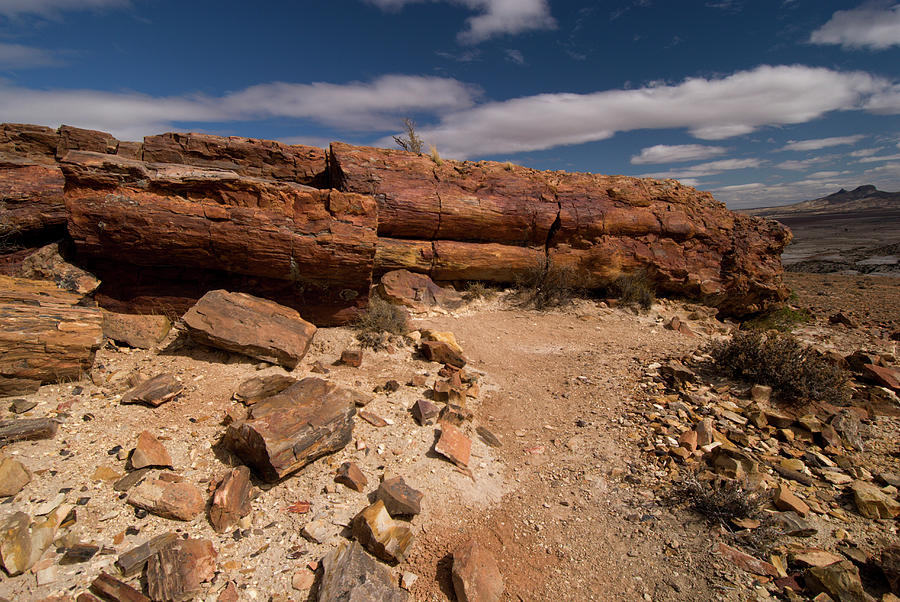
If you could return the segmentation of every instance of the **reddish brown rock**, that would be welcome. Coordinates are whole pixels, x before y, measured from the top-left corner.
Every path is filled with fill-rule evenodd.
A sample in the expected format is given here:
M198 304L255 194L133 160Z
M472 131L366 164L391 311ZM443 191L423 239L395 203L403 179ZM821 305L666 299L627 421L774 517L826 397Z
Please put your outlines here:
M900 369L884 366L880 366L872 364L867 364L862 366L862 373L864 377L876 383L881 386L900 392Z
M99 576L91 583L91 590L98 595L105 599L117 602L150 602L150 598L146 597L137 590L106 573L101 572Z
M357 368L361 367L363 360L363 356L364 354L362 349L345 349L341 354L340 362L345 365Z
M148 431L144 431L139 434L137 445L132 452L130 460L133 468L137 470L142 468L151 467L167 467L171 468L173 465L170 455L161 442Z
M2 123L0 127L0 153L27 159L37 162L51 163L54 161L58 144L58 130L43 126L28 124Z
M464 468L467 467L470 458L471 450L471 440L465 435L454 425L447 423L443 423L440 436L435 446L435 451L442 455L455 464Z
M420 348L422 354L428 361L432 361L444 364L448 364L457 368L461 368L465 366L467 362L466 358L459 352L446 343L441 341L422 341Z
M0 421L0 447L17 441L47 439L52 438L56 434L59 423L55 420L47 418L37 418L31 419L19 418L19 419Z
M177 539L159 550L147 563L146 576L148 592L153 600L177 601L191 599L200 590L202 583L212 580L215 575L217 554L211 542L207 540L189 539Z
M78 150L109 154L116 154L120 143L115 137L105 132L85 129L64 125L59 128L56 155L58 159L62 158L70 151Z
M792 492L788 486L784 485L780 485L773 496L773 503L779 510L786 511L793 511L797 513L801 516L806 516L810 510L809 506Z
M269 362L280 364L291 371L306 355L316 331L316 327L302 319L297 311L268 300L241 293L231 293L221 290L208 292L182 319L193 339L210 346L236 352Z
M460 428L465 423L473 419L474 414L471 410L453 403L449 403L442 408L439 417L440 424L450 424Z
M142 571L148 560L159 550L167 546L178 538L177 534L173 532L169 532L157 536L119 555L115 563L116 566L124 576L129 576Z
M162 517L179 520L190 521L203 511L205 504L202 494L195 486L185 482L168 482L161 479L147 479L134 488L127 498L128 503Z
M492 554L481 545L473 540L468 540L453 551L452 581L457 600L461 602L496 602L501 599L505 586L497 563Z
M380 559L390 562L402 562L414 540L414 536L410 527L403 522L392 519L383 502L380 499L362 511L353 519L352 526L353 535L367 550Z
M24 464L13 458L4 456L0 456L0 497L6 497L15 495L25 487L32 479L32 473Z
M344 485L349 488L359 492L363 492L368 483L367 479L355 462L344 462L339 468L334 480Z
M382 501L391 516L411 516L418 515L421 511L421 501L423 497L423 493L407 485L402 476L383 480L376 492L376 499Z
M53 283L0 276L0 397L36 391L42 383L57 382L62 379L77 379L90 370L96 350L102 343L101 317L98 309L80 305L82 296L58 289Z
M434 424L439 414L439 407L429 401L420 399L416 401L411 410L413 415L421 426L428 426Z
M173 374L163 373L148 379L127 392L120 401L124 404L137 403L147 404L153 407L157 407L177 397L184 389L181 380Z
M317 147L283 144L273 141L234 137L223 137L193 133L167 133L161 135L145 137L143 147L143 160L151 162L185 164L233 171L241 175L278 180L286 180L321 188L327 186L325 150Z
M405 270L395 270L382 275L377 289L379 296L395 304L404 305L418 310L422 310L436 306L452 309L461 306L463 302L461 295L455 291L442 288L434 283L427 275L415 273Z
M84 296L92 294L100 286L100 281L88 272L69 262L66 258L72 254L67 243L55 242L33 251L22 259L21 263L14 269L10 275L33 280L48 280L54 282L58 288Z
M91 270L104 282L97 297L107 309L143 314L160 307L183 312L206 290L221 288L252 293L301 310L304 316L320 324L342 323L354 318L367 301L376 244L376 207L373 199L362 195L310 188L299 184L258 179L226 172L182 165L150 164L108 155L80 152L69 152L61 165L65 173L69 231L79 256L89 262Z
M286 375L276 374L260 377L253 377L241 383L233 397L246 405L252 405L281 392L297 382L297 379Z
M718 552L739 568L748 572L759 575L767 575L773 577L779 577L777 569L770 563L762 561L721 542L718 547Z
M155 347L166 337L171 328L171 321L164 315L150 315L122 314L101 310L103 318L102 326L104 336L112 340L135 348L148 349Z
M65 181L61 170L55 166L37 164L16 158L5 158L0 155L0 240L7 245L18 245L31 246L33 241L48 241L64 236L67 219L63 193Z
M357 542L342 542L322 559L323 574L318 591L318 602L335 602L352 600L362 602L406 602L409 598L407 593L396 586L395 581L390 571L367 554Z
M282 392L251 407L249 419L229 425L224 438L224 443L264 480L273 482L301 468L319 457L343 449L351 440L356 401L363 394L311 376L302 380Z

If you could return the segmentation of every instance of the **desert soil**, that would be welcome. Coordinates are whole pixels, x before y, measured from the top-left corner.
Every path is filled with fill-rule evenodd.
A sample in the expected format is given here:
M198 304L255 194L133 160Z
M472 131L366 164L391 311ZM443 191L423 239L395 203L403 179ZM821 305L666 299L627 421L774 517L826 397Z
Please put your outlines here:
M92 542L121 552L170 529L214 542L220 572L201 597L212 601L229 580L237 584L243 600L315 599L315 587L306 593L292 589L292 577L320 558L348 533L344 527L369 498L333 482L335 469L347 459L359 463L373 492L383 475L400 475L425 494L422 514L412 521L417 537L407 560L392 569L398 576L407 570L419 576L412 588L413 600L453 600L450 572L452 549L467 537L477 539L496 556L505 580L505 600L756 600L770 597L763 582L713 552L727 534L669 497L679 480L677 467L661 467L647 447L648 422L659 387L648 374L652 363L699 355L708 340L728 334L735 326L715 321L704 308L663 300L643 314L589 300L552 312L524 311L497 300L476 302L457 312L435 312L415 318L411 327L452 331L470 359L467 369L480 375L481 396L471 404L476 420L466 428L474 443L469 475L433 453L434 429L417 425L407 410L428 388L405 385L415 373L427 373L430 386L441 366L415 358L413 345L398 340L393 351L367 352L362 368L332 365L343 349L354 346L354 331L344 328L320 329L312 350L293 375L306 377L315 360L330 366L329 379L367 392L393 378L403 385L397 393L379 393L367 409L393 422L381 429L357 419L353 442L340 452L316 462L276 485L262 485L249 524L224 534L215 533L204 516L186 524L150 515L140 519L111 484L126 464L115 455L118 446L128 451L145 428L160 438L172 456L177 474L204 489L238 461L219 445L225 413L242 407L231 398L238 384L248 377L282 371L232 354L191 345L172 334L160 351L135 350L107 345L98 354L91 376L78 382L47 385L30 398L39 404L25 416L60 416L64 422L52 440L16 443L3 449L36 473L22 492L2 503L3 515L19 510L31 513L61 495L69 503L77 503L77 522L61 543ZM860 347L897 355L889 334L900 327L900 279L876 279L828 275L829 287L817 276L789 275L798 306L813 308L817 320L800 332L808 341L848 353ZM15 601L82 592L102 570L112 571L112 552L82 564L60 565L55 581L38 586L32 573L0 581L0 595ZM132 378L174 371L188 386L183 397L155 409L118 403ZM873 465L900 473L896 450L897 418L880 415L870 426ZM871 546L898 541L896 522L871 526L860 520L843 526ZM326 519L334 535L321 545L302 538L301 528L313 518ZM855 328L828 325L827 315L841 308L859 321ZM677 314L700 336L692 337L663 328ZM475 425L485 426L503 442L500 448L488 447L474 432ZM307 515L287 511L297 501L312 502ZM835 527L819 516L825 533Z

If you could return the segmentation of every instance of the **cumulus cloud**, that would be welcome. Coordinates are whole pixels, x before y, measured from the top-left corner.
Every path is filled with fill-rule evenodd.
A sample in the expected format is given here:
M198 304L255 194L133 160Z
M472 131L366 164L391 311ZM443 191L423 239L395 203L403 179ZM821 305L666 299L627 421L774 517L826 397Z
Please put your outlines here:
M851 10L837 11L825 25L811 34L810 43L825 45L840 45L846 49L860 49L883 50L895 45L900 46L900 3L891 5L893 2L871 2Z
M346 128L385 130L396 126L402 116L421 111L452 110L472 105L477 90L453 79L415 76L386 75L369 82L298 84L276 83L258 85L220 97L200 96L159 97L133 92L108 92L92 90L40 90L14 86L0 80L0 113L6 121L52 125L67 124L108 131L121 138L132 139L177 128L175 124L184 122L205 123L260 119L276 117L305 119Z
M497 35L523 33L529 31L556 28L556 22L550 12L548 0L367 0L385 10L397 10L408 4L426 1L447 1L464 6L478 14L467 19L467 27L458 34L459 42L475 45Z
M607 139L617 132L644 129L687 128L697 139L718 140L750 133L761 127L808 122L832 111L858 109L865 100L891 86L890 82L863 72L846 72L797 65L793 66L762 66L720 78L690 78L678 84L655 83L639 89L609 90L586 94L551 93L486 103L444 116L436 126L424 129L423 134L449 157L464 157L538 150Z
M694 144L688 145L656 145L642 149L640 154L631 157L630 164L652 164L671 163L700 160L722 155L727 152L727 148L719 146L710 146Z
M872 113L889 115L896 114L900 114L900 85L895 85L885 89L874 95L867 101L865 108Z
M60 62L54 53L47 50L23 45L4 43L0 42L0 69L7 69L12 70L52 66L60 64Z
M751 158L745 159L729 159L703 163L681 169L650 173L641 175L640 177L646 177L664 179L671 178L680 180L689 179L696 182L696 178L720 174L726 171L760 167L762 163L759 159Z
M796 141L791 141L785 146L778 150L785 151L805 151L818 150L829 147L854 144L867 136L863 135L852 135L854 136L834 137Z
M57 16L63 12L113 8L117 8L130 5L129 0L0 0L0 14L9 17L17 17L23 15L37 15L50 17Z

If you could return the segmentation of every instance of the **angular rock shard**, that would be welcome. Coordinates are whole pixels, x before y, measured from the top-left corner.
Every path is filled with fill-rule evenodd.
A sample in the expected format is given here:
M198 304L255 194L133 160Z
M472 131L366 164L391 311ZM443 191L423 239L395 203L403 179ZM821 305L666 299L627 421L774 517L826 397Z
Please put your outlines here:
M194 595L200 590L202 583L209 581L215 576L217 554L211 542L207 540L189 539L177 539L156 552L147 563L146 575L148 591L152 600L177 601L194 599Z
M308 351L317 327L302 319L297 311L268 300L241 293L232 293L217 289L206 294L185 314L183 320L192 338L210 346L238 353L280 365L292 371Z
M132 467L136 470L149 467L172 467L173 465L170 455L161 442L148 431L144 431L139 434L137 445L133 450L130 458Z
M167 335L171 328L171 321L164 315L145 315L117 313L101 310L103 318L102 328L104 336L112 340L135 348L148 349L152 348L161 342Z
M251 378L241 383L234 394L234 398L249 406L281 392L298 381L297 379L286 375L275 374L271 375Z
M158 479L147 479L132 490L127 499L128 503L162 517L179 520L190 521L203 511L205 504L203 497L199 490L188 482L169 482Z
M402 476L383 480L376 492L376 499L382 501L391 516L411 516L418 515L421 511L421 501L424 494L406 484Z
M184 387L180 379L173 374L164 373L155 376L143 382L125 394L121 400L122 404L141 403L156 407L173 399L183 392Z
M318 378L311 377L303 379L282 392L251 407L249 418L229 425L224 438L225 444L266 482L276 481L322 456L340 450L348 444L352 435L356 401L362 394Z
M156 552L174 541L179 537L175 532L169 532L157 536L120 555L115 562L116 567L121 571L123 575L129 576L141 571L147 562Z
M22 512L16 512L6 518L0 526L0 560L8 573L12 576L18 575L30 569L41 557L54 540L57 530L73 506L66 504L62 504L45 516L32 519L29 515Z
M395 585L390 571L368 555L357 542L343 542L324 557L322 561L323 575L318 592L318 602L339 602L351 600L361 602L406 602L409 598L407 593Z
M25 485L31 481L32 475L31 471L24 465L16 459L9 457L0 456L0 497L6 497L15 495L25 487Z
M209 517L215 531L221 534L251 512L252 508L251 502L258 495L258 491L250 482L250 470L245 466L240 466L231 470L225 477L214 493L209 511Z
M496 602L501 599L504 589L503 579L496 561L489 551L473 540L468 540L453 551L452 580L457 599L461 602Z
M465 435L454 425L447 423L443 423L440 436L434 448L436 452L442 455L455 464L463 468L467 467L470 458L471 450L471 440Z
M414 540L414 536L410 527L403 522L392 519L383 502L379 500L362 511L352 520L352 535L370 552L380 559L390 562L402 562Z

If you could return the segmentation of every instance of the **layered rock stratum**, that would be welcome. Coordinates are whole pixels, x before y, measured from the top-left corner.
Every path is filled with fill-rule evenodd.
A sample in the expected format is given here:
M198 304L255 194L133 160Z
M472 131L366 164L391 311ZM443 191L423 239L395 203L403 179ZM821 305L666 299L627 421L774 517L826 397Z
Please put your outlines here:
M2 124L0 132L0 271L13 275L32 247L66 236L74 243L74 260L103 281L95 296L100 305L117 311L181 314L211 289L251 293L297 309L308 320L319 325L345 324L365 308L372 279L397 268L423 273L439 281L479 280L509 284L545 261L573 268L589 288L603 288L622 276L640 273L661 290L716 306L726 316L756 313L785 298L780 253L790 240L789 231L774 221L733 213L710 195L674 181L535 170L506 163L437 160L407 152L334 143L327 149L244 138L172 133L144 138L143 143L118 141L109 134L65 126L56 130L36 125Z

